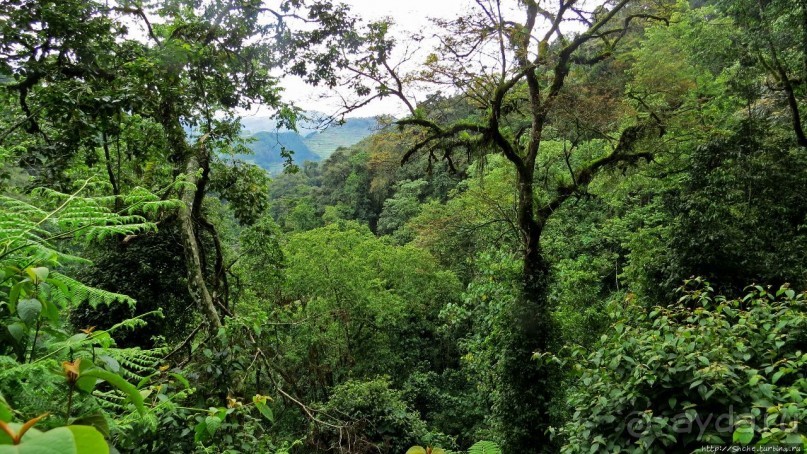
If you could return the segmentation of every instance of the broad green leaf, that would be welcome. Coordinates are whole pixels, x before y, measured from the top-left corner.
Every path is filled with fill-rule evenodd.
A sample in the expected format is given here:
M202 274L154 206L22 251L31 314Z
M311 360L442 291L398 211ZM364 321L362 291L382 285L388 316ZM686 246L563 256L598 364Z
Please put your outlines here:
M807 441L804 436L796 433L792 433L788 434L784 441L785 443L792 444L796 445L805 443Z
M88 393L92 392L98 380L96 377L90 376L85 377L85 372L92 370L95 366L90 358L85 358L80 361L79 366L79 377L76 382L76 386L83 392Z
M100 432L104 437L109 437L110 433L109 425L105 416L101 412L97 412L91 414L85 415L73 421L72 425L90 426L94 428Z
M49 274L48 268L44 267L30 267L25 270L30 279L35 283L39 283L44 282L47 278Z
M118 361L114 358L108 355L100 355L96 358L104 365L104 368L114 373L119 373L120 369L120 365Z
M405 454L426 454L426 449L420 446L413 446L407 450Z
M21 340L24 335L25 326L23 323L17 322L11 324L7 326L7 328L12 337L18 342Z
M0 396L0 421L7 422L11 421L13 414L10 408L1 395Z
M79 344L83 341L88 337L87 334L83 333L79 333L72 336L66 340L66 344L70 346L74 344Z
M195 426L194 431L194 441L197 443L207 438L208 437L207 426L206 421L201 421Z
M17 306L17 314L22 321L29 325L31 325L39 316L42 310L42 305L40 301L36 299L23 299L25 300L20 300Z
M22 283L17 283L11 287L9 294L9 304L12 310L13 311L19 299L21 293Z
M206 430L210 436L214 435L217 430L221 425L222 421L218 416L208 416L205 418Z
M732 437L734 443L739 443L743 445L746 445L750 443L754 436L754 431L753 427L747 424L743 424L738 426L735 430Z
M27 431L18 445L0 445L0 454L78 454L71 431L65 427L61 427L46 432L42 432L36 429L31 429ZM14 432L18 431L21 425L11 425Z
M80 425L72 426L59 427L46 432L40 431L34 428L29 429L24 435L18 445L6 444L0 445L0 454L109 454L109 448L102 434L93 427ZM8 424L15 433L20 430L23 424ZM11 441L6 438L6 442Z
M80 376L76 382L76 387L81 391L88 394L93 391L98 380L94 377L90 377Z
M51 301L47 299L42 299L43 308L42 312L47 319L53 323L58 322L60 313L59 308Z
M272 410L265 403L259 402L255 402L256 407L263 416L271 422L274 422L274 416Z
M77 454L109 454L109 448L102 434L94 427L86 425L73 425L65 427L73 434Z
M171 372L167 374L172 377L181 383L186 388L190 388L191 386L189 381L183 375Z

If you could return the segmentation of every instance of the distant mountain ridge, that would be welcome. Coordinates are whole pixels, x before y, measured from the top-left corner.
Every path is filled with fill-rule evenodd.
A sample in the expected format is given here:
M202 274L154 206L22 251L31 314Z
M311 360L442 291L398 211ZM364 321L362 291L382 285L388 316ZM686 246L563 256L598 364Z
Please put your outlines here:
M282 131L277 129L275 121L268 117L248 117L241 120L247 135L254 140L247 144L254 154L241 156L241 158L253 162L274 174L282 171L284 160L281 155L282 148L293 152L293 160L295 164L301 165L306 161L318 161L328 158L338 147L346 147L357 143L377 130L379 124L375 118L347 118L344 124L340 125L334 124L322 131L303 125L298 128L303 134L291 131Z
M247 147L251 149L254 154L241 156L241 158L251 161L272 173L277 173L281 171L285 160L281 155L283 149L293 152L293 161L297 164L301 164L307 161L318 161L321 159L319 155L312 152L304 142L303 138L298 134L294 132L276 132L262 131L251 136L252 141L247 144Z
M356 144L366 137L376 132L378 125L378 121L374 118L348 118L343 125L333 125L322 131L314 131L305 136L304 141L311 151L325 159L340 147L347 147Z

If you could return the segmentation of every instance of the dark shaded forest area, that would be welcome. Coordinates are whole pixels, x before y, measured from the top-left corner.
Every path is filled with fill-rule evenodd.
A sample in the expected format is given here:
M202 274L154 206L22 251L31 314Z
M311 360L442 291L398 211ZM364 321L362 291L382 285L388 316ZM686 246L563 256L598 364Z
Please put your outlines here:
M807 0L607 0L602 2L473 0L453 19L436 19L427 35L403 37L390 21L368 21L345 5L319 0L0 0L0 454L125 453L283 453L484 454L631 452L713 452L714 446L807 448L807 126ZM319 162L296 163L283 147L284 172L274 176L248 159L250 142L239 117L259 105L274 111L277 130L292 131L309 120L283 84L287 75L340 94L343 104L326 122L339 123L371 103L395 100L406 113L379 119L377 132Z

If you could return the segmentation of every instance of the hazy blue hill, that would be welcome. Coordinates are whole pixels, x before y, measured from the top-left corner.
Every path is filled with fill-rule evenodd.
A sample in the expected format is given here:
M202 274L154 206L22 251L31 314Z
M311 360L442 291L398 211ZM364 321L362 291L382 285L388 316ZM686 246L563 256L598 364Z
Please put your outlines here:
M304 142L312 152L318 155L322 159L326 158L332 154L338 147L346 147L357 143L366 137L376 132L377 122L375 118L347 118L343 125L333 125L322 131L313 132L306 135Z
M293 160L298 165L306 161L319 161L328 157L339 147L347 147L357 143L376 132L377 122L375 118L348 118L342 126L334 124L322 131L313 130L313 123L309 125L298 125L300 133L276 130L276 121L268 117L247 117L242 120L245 135L256 139L247 145L255 153L241 158L251 161L273 173L281 172L284 160L281 156L281 147L294 151Z
M286 129L282 129L278 130L277 125L277 120L269 116L263 115L261 116L246 116L241 118L241 123L245 136L267 131L272 132L278 131L285 132L292 132ZM303 120L298 123L297 128L300 135L304 136L316 131L316 122ZM322 115L320 114L311 114L314 115Z
M320 156L312 152L299 134L292 132L274 132L262 131L252 136L255 140L247 144L254 154L245 156L242 158L249 160L273 173L280 171L284 161L281 155L281 147L294 152L293 157L293 161L297 164L301 164L306 161L320 161Z

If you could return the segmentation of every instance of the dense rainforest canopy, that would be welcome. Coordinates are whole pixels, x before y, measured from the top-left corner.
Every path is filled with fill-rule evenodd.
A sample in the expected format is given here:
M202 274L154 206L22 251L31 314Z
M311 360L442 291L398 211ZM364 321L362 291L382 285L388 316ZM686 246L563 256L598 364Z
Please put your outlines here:
M425 33L402 34L408 24L362 19L362 10L325 0L0 0L0 453L456 453L708 452L716 446L807 446L807 125L807 0L610 0L602 1L471 0L452 18L435 18ZM335 126L370 104L395 100L404 113L380 118L373 134L316 162L295 161L293 151L266 142L312 121L285 84L290 75L339 95L340 109L321 124ZM239 119L258 106L275 112L266 132L251 138ZM250 141L257 137L278 154L250 160Z

